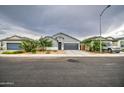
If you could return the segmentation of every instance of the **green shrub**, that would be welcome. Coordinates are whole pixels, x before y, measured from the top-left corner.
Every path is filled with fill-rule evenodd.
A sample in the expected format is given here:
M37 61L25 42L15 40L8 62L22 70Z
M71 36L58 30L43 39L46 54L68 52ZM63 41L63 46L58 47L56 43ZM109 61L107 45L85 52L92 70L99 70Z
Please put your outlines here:
M36 53L36 49L31 50L32 53L35 54Z
M18 54L20 53L24 53L24 51L20 50L14 52Z
M31 52L35 50L36 50L38 42L37 40L28 39L24 39L26 40L23 40L20 46L20 47L26 51L27 52Z
M47 50L46 49L46 47L51 47L52 45L52 41L46 38L43 38L39 39L38 43L38 47L43 51Z
M20 50L18 51L7 51L1 53L3 54L20 54L25 52Z
M124 49L120 50L123 52L124 52Z
M80 43L85 45L85 50L93 52L99 52L100 50L100 40L98 39L99 40L87 39L83 41ZM102 47L105 46L104 42L101 41L101 45Z

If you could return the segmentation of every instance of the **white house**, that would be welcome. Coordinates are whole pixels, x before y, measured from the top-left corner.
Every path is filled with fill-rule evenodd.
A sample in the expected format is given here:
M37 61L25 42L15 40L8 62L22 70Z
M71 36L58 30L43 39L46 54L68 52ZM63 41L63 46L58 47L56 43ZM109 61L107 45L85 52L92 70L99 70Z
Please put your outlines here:
M0 39L0 44L2 49L5 50L20 50L21 49L20 46L22 40L27 39L26 37L22 37L15 35L1 40Z
M58 33L52 36L53 38L57 40L58 44L58 50L80 50L80 40L77 39L73 37L66 34L59 32L61 33Z

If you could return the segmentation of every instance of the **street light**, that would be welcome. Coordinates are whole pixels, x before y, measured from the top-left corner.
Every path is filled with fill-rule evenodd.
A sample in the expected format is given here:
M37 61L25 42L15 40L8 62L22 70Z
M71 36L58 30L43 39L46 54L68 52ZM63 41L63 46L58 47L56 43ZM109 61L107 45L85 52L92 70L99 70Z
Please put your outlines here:
M102 47L101 38L101 34L102 32L101 29L102 31L101 26L101 20L102 16L106 9L109 9L107 8L111 7L111 5L107 5L109 6L106 6L103 10L100 15L100 53L102 53Z

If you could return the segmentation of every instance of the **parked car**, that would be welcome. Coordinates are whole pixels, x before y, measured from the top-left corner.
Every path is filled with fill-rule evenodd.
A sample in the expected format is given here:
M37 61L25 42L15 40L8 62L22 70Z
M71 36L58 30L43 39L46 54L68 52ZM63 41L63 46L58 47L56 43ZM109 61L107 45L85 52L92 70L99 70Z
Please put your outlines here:
M110 53L116 52L114 53L120 53L121 49L119 46L114 46L116 45L108 44L110 45L103 46L103 51L106 51Z

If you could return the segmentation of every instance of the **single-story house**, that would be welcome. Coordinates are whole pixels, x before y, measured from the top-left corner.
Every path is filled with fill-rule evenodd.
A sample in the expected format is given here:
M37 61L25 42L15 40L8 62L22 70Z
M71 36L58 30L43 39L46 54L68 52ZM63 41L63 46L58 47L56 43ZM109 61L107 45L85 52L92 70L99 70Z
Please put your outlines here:
M52 36L47 36L43 38L49 38L47 39L52 40L52 47L47 47L47 50L80 50L80 40L77 39L73 37L63 33L58 33ZM0 40L0 45L3 50L21 50L20 45L22 40L27 39L26 37L22 37L16 35Z
M20 50L21 49L20 46L22 40L27 39L26 37L22 37L15 35L14 36L8 37L4 39L0 40L0 46L2 50Z
M101 37L101 41L105 43L107 45L119 46L121 49L124 49L124 37L117 38L109 37ZM89 38L84 40L84 41L89 39L94 40L100 40L100 37L98 36L93 36L95 37L91 37Z
M102 43L103 41L105 45L111 45L114 39L113 37L105 37L107 38L103 37L97 36L94 36L90 37L86 39L84 39L81 43L81 50L88 50L89 52L90 48L89 45L92 46L93 46L94 41L96 40L100 40L101 38Z
M61 33L58 33L50 37L48 36L44 38L47 38L53 41L53 46L50 48L47 49L58 50L80 50L80 40L77 39L73 37L66 34L59 32Z
M98 36L95 36L88 38L84 40L83 41L83 42L89 40L100 40L101 38L101 41L105 43L112 44L113 40L116 40L112 37L102 37ZM91 41L91 43L92 43L92 42Z

